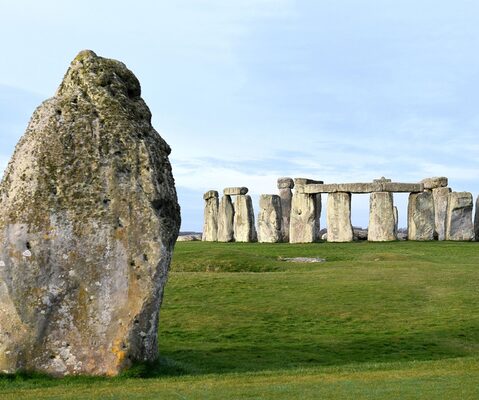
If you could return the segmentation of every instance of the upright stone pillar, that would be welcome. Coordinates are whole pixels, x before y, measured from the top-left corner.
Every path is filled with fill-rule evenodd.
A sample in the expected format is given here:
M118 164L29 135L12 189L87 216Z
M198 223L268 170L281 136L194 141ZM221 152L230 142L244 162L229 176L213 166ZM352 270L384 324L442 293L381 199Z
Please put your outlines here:
M219 196L217 191L212 190L205 193L203 197L205 201L204 218L204 222L202 240L205 241L218 241L218 215L219 201L218 196Z
M434 240L435 219L434 214L434 205L433 196L431 190L418 193L412 193L409 195L408 212L408 240L423 241Z
M475 218L474 223L475 239L477 241L479 241L479 195L477 196L475 207Z
M257 240L257 236L255 226L253 207L251 197L248 195L237 195L234 205L234 221L233 225L234 229L234 238L236 242L252 242Z
M329 193L327 203L327 238L328 242L351 242L353 239L353 230L351 222L351 193L341 192L336 192L334 193Z
M217 240L220 242L232 242L234 239L234 230L233 226L234 220L234 209L232 201L231 196L227 195L223 195L219 204L218 215L218 223Z
M393 201L393 194L390 192L374 192L370 194L370 208L368 232L368 241L393 241L397 239L395 232L396 232L396 225ZM328 240L329 238L329 232L328 234Z
M472 220L473 199L471 193L465 192L451 192L448 196L448 207L446 229L446 240L465 241L470 241L474 239L474 228Z
M278 179L277 184L279 191L279 195L281 200L282 222L281 226L282 240L284 242L289 242L290 218L291 213L292 197L293 196L292 191L294 187L294 182L292 178L287 177L283 177Z
M434 202L435 218L435 237L441 241L445 240L447 214L448 202L448 196L451 191L451 189L447 187L441 187L432 189L433 198Z
M394 216L395 226L394 235L396 238L397 240L398 236L398 222L399 224L398 217L398 209L395 205L394 207Z
M294 180L296 189L292 199L290 218L290 243L309 243L317 241L319 238L319 218L321 211L321 197L316 194L309 194L301 193L300 188L307 184L321 184L324 182L308 179L298 178Z
M264 194L259 197L259 206L260 208L258 216L258 241L265 243L276 243L282 241L282 219L281 200L280 196Z

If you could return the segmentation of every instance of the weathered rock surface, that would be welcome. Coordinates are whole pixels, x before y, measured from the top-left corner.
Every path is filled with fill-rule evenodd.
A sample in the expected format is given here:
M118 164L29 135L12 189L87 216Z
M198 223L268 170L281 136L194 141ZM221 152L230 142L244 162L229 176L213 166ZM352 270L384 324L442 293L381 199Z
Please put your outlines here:
M318 203L318 199L316 195L303 194L296 191L294 192L292 199L290 218L290 224L289 239L290 243L310 243L318 240L319 231L318 227L320 223L316 220L321 211L317 208L322 206Z
M357 193L388 192L419 192L423 191L424 185L421 183L399 183L381 179L371 183L347 183L333 184L311 183L306 183L296 188L299 192L312 194L315 193L334 193L338 192ZM297 186L298 186L297 180L295 180Z
M259 201L259 206L260 208L258 216L258 241L261 242L276 243L282 241L282 234L281 227L282 223L281 200L278 195L269 195L265 194L260 196Z
M479 241L479 196L478 194L475 205L475 217L474 222L475 240L478 241Z
M257 240L257 235L255 227L254 212L251 197L248 195L238 195L234 204L234 238L236 242L253 242Z
M291 189L294 187L294 181L290 178L285 177L283 178L279 178L277 183L278 183L279 194L281 202L282 221L281 225L282 241L285 242L289 242L290 218L291 212L292 198L293 194Z
M220 242L230 242L234 240L234 209L232 201L230 195L223 195L219 204L218 213L218 223L217 240Z
M292 178L288 177L282 177L277 179L277 185L278 189L293 189L294 187L294 181Z
M353 230L351 222L351 193L337 192L328 194L327 209L327 230L328 228L327 238L328 242L349 242L353 240Z
M399 220L398 209L395 205L394 208L394 223L395 221L394 235L396 238L397 240L398 234L398 226Z
M446 240L465 241L469 241L474 239L474 227L472 219L473 201L472 194L467 192L451 192L448 196L448 207L446 229Z
M244 187L228 187L230 188L226 188L223 190L223 194L226 195L232 196L245 195L248 193L248 188Z
M447 214L448 200L448 196L451 191L451 189L447 187L441 187L432 189L433 198L434 202L435 218L435 231L434 235L437 239L441 241L445 240Z
M205 205L204 214L204 222L202 240L205 241L218 241L218 215L219 201L218 196L219 196L217 191L211 190L204 194Z
M424 190L437 189L435 188L447 187L448 185L448 178L446 177L434 177L430 178L427 178L422 180L421 182L424 186Z
M435 227L434 204L433 196L431 190L419 193L412 193L409 195L408 210L408 240L424 241L433 240Z
M159 311L172 253L180 225L180 214L169 159L170 148L152 127L150 111L140 96L140 85L136 77L120 62L99 57L90 51L83 51L74 59L55 96L38 107L8 166L0 187L1 208L0 215L0 371L12 372L21 369L35 370L58 376L73 374L114 375L136 360L151 361L158 357L157 335Z
M376 192L370 194L370 208L368 232L368 241L391 241L396 240L396 222L393 201L393 195L389 192Z

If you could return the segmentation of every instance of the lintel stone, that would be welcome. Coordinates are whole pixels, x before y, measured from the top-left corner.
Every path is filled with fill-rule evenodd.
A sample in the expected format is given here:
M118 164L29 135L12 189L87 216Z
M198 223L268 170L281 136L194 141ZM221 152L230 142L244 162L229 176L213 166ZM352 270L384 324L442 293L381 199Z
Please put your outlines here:
M211 191L207 191L203 196L203 199L206 200L213 198L218 198L219 196L218 191L213 190L209 190Z
M448 185L448 178L446 177L430 177L432 178L427 178L422 180L421 183L425 184L424 185L424 189L433 189L443 187L447 187Z
M237 195L246 195L248 192L248 188L244 187L228 187L223 190L223 194L226 195L232 196Z
M407 183L385 182L378 182L366 183L352 183L330 184L307 184L297 189L303 193L307 194L322 193L335 193L339 192L354 193L391 192L407 192L411 193L423 191L424 187L423 183Z

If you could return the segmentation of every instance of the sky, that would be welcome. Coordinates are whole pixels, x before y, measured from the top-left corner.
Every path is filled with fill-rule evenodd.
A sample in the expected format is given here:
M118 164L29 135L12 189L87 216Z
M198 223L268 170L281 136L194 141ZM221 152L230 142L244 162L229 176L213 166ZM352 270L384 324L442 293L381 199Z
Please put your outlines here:
M282 176L312 178L330 183L351 182L368 182L383 176L399 182L416 182L430 176L447 176L452 190L479 193L479 54L477 47L479 40L479 2L472 0L441 1L419 0L180 0L134 1L0 0L0 172L4 169L36 106L53 95L71 61L81 49L91 49L99 55L123 61L141 81L143 97L152 111L154 127L172 147L171 161L182 212L182 231L201 231L203 218L203 192L233 186L248 186L257 213L257 196L263 193L277 193L276 180ZM368 195L353 195L352 224L365 227L368 223ZM401 226L406 226L407 195L395 195Z

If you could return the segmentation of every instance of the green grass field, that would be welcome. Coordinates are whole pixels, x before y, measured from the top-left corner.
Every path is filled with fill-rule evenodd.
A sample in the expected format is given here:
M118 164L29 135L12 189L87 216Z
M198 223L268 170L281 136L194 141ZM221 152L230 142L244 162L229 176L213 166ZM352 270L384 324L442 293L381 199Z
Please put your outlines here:
M0 376L0 399L255 399L479 399L479 243L420 242L366 243L289 245L285 244L241 244L181 242L177 245L162 310L159 336L161 361L153 365L139 365L118 378L70 378L59 380L31 374ZM324 257L327 262L319 264L299 264L283 262L280 257Z

